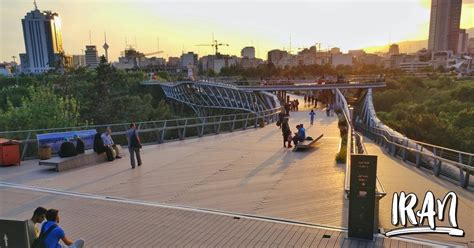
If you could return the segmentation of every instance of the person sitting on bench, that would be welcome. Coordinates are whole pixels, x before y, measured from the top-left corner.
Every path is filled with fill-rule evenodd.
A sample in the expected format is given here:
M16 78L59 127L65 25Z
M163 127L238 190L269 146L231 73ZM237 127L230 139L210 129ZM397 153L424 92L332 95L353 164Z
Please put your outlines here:
M78 135L74 135L74 139L76 140L76 153L79 154L83 154L85 151L85 145L81 138Z
M59 155L61 158L72 157L77 155L76 152L76 148L74 144L66 138L65 138L63 143L61 144L60 148Z
M102 138L101 137L101 133L96 133L94 137L94 148L93 146L94 151L98 154L106 153L107 159L108 161L112 161L116 158L115 157L113 154L112 148L108 147L110 146L105 146Z
M118 148L115 144L111 136L111 131L110 127L107 127L106 132L104 132L101 136L102 140L104 145L114 150L115 150L116 158L122 158L119 153L119 149Z
M297 146L298 144L298 142L300 142L304 141L306 137L305 132L305 128L304 130L303 124L299 124L301 125L297 125L296 127L298 131L293 138L294 145Z

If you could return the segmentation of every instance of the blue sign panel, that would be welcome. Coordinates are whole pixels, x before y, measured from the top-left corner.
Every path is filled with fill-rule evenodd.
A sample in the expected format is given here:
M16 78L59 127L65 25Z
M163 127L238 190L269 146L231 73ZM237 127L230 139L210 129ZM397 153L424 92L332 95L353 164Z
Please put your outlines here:
M58 153L60 149L61 144L62 144L66 138L75 144L74 136L76 135L80 137L83 141L85 145L85 150L93 148L94 137L97 132L94 128L93 130L88 130L74 131L54 133L42 134L38 134L37 137L38 143L38 147L46 146L50 146L53 153Z

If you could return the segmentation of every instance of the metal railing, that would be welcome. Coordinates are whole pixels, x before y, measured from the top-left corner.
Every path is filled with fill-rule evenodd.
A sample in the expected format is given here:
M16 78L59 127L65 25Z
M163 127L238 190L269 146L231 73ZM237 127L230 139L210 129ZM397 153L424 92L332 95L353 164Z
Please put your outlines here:
M279 108L256 113L244 113L225 115L201 117L199 118L185 118L164 120L141 122L137 122L136 124L140 134L140 138L144 145L162 143L168 140L184 139L190 137L200 137L211 134L218 134L222 132L232 132L235 130L243 130L253 127L257 127L263 123L271 123L277 120L280 109ZM112 131L112 136L116 144L127 145L126 132L129 127L129 123L115 123L117 124L95 125L72 127L13 131L4 131L0 132L0 137L8 139L12 139L20 141L21 155L21 160L30 159L34 159L38 157L38 146L37 135L40 134L82 130L95 129L99 132L103 132L108 126Z
M401 158L404 162L413 164L418 168L422 167L431 170L435 176L439 177L441 175L458 182L459 186L465 188L469 186L474 187L474 184L470 180L470 175L474 173L474 154L455 150L425 143L409 139L405 137L401 137L395 136L386 130L377 127L359 126L357 127L368 137L375 141L376 143L385 148L390 155Z
M458 185L464 188L470 187L474 187L474 182L471 182L470 175L474 174L474 154L434 145L422 142L408 138L385 125L378 119L373 105L372 96L372 92L370 89L366 96L361 120L357 123L356 127L368 137L387 149L388 153L395 157L399 157L405 162L413 164L418 168L426 168L432 171L434 175L438 177L441 175L449 179L456 181Z
M367 154L367 151L364 146L362 136L356 132L352 123L351 116L351 112L344 96L340 90L336 88L336 105L341 111L346 121L348 130L347 131L347 146L346 159L345 178L344 187L347 197L350 192L350 178L351 154ZM378 177L376 179L376 196L379 201L382 198L387 194L383 186Z

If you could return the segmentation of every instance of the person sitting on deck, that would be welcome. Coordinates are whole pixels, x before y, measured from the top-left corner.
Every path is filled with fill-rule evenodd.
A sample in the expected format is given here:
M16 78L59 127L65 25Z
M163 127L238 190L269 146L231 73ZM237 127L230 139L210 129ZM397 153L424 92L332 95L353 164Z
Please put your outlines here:
M112 131L111 131L110 127L107 127L106 132L105 132L101 135L101 139L102 139L104 145L114 150L116 155L116 158L122 158L119 153L119 149L118 148L114 142L111 136Z
M32 218L27 220L27 227L30 240L31 242L35 241L33 240L39 237L40 231L37 226L37 224L41 224L45 219L45 214L48 210L42 207L37 207L34 212Z
M43 243L44 247L51 248L60 248L64 247L75 248L82 248L84 245L84 240L80 239L74 241L66 237L64 230L58 225L60 221L58 210L54 209L49 209L46 213L46 221L43 225L41 229L40 240L43 234ZM60 244L59 242L60 238L66 246Z
M63 143L61 144L60 148L59 155L61 158L72 157L77 155L76 150L74 143L73 143L66 138L65 138Z
M85 151L85 145L81 138L78 135L74 135L74 139L76 140L76 153L79 154L83 154Z
M297 125L296 127L298 131L293 138L293 141L295 146L300 142L304 141L306 137L305 132L305 128L304 130L303 124L299 124L301 125Z

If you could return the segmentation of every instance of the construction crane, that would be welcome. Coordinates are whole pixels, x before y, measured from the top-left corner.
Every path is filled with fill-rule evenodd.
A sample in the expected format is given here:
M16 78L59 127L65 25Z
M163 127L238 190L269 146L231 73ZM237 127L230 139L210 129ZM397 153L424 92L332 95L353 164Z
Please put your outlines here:
M149 56L159 54L164 52L162 51L155 51L157 52L145 53L144 56Z
M215 54L218 55L218 47L221 46L229 46L229 44L220 43L219 44L217 40L215 40L214 39L213 44L200 44L195 46L212 46L215 50Z

